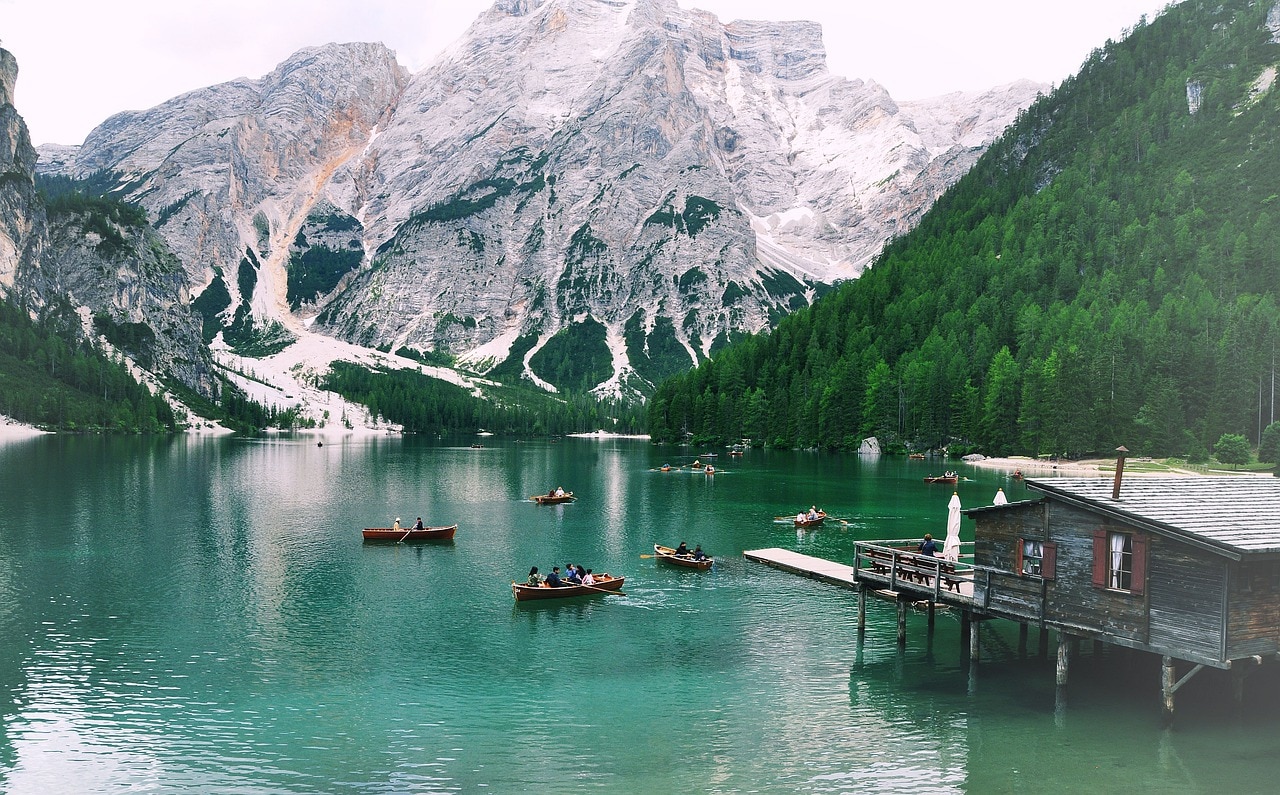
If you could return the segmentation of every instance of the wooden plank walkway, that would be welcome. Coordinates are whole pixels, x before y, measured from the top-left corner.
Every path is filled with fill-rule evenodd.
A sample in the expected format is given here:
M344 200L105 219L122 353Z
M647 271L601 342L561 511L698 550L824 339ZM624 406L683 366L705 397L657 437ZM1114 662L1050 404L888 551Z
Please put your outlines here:
M853 567L779 548L743 551L744 558L787 571L832 584L848 588L854 588Z

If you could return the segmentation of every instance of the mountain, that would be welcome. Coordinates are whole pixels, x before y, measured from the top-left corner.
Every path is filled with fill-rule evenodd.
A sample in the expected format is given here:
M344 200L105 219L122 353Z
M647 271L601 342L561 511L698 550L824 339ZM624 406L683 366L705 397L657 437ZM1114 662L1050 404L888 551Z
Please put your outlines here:
M171 429L176 421L170 406L138 385L134 376L161 375L182 384L188 393L213 400L219 396L210 353L200 340L200 321L191 308L179 262L136 207L80 196L46 202L35 189L36 154L23 121L12 103L18 67L10 52L0 49L0 295L7 299L0 311L0 384L3 388L5 413L71 428L83 424L139 430ZM119 364L127 356L131 365Z
M898 104L877 84L830 75L818 25L810 23L721 22L706 12L681 10L673 0L498 0L438 62L410 76L380 44L335 44L300 51L267 76L197 90L145 111L118 114L94 130L78 150L48 150L42 173L95 181L116 197L138 203L180 261L208 340L220 339L244 353L276 350L310 333L506 378L525 378L550 389L595 390L600 394L647 395L663 376L687 369L732 338L764 330L840 282L857 276L888 240L909 230L942 191L967 171L987 144L1045 87L1021 81L974 95Z
M862 439L875 434L886 449L944 447L997 454L1058 455L1107 454L1121 444L1136 454L1204 458L1224 435L1242 435L1257 444L1276 418L1273 387L1280 339L1280 249L1276 185L1280 183L1280 5L1234 0L1215 4L1183 3L1093 53L1079 74L1031 106L933 206L911 232L892 242L864 276L783 320L775 331L724 350L716 360L660 386L650 404L650 432L658 439L735 440L745 436L772 444L858 449Z

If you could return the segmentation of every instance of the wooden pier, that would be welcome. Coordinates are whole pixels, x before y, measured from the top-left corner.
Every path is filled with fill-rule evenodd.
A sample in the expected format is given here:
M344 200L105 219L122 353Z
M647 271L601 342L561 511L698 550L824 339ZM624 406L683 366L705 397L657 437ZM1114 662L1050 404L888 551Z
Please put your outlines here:
M838 563L778 548L743 551L744 558L793 573L839 586L852 589L855 585L852 566Z

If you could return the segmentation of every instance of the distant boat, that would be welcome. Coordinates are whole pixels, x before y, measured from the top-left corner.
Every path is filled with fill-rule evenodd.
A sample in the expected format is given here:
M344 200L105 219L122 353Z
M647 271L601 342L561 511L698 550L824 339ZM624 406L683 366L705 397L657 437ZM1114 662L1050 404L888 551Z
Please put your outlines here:
M714 475L716 470L714 466L710 465L707 465L704 470L706 475Z
M479 443L474 443L470 445L471 449L482 449L483 445Z
M665 464L660 467L660 471L666 472L670 472L671 468L669 464Z
M717 458L718 454L712 452L708 452L700 455L699 454L699 458Z
M575 499L573 492L566 492L559 494L531 495L530 499L535 502L541 505L546 505L570 502Z
M925 454L916 452L917 453L910 453L908 458L914 460L921 460L925 459Z
M511 586L516 602L607 594L614 592L619 592L624 583L624 577L614 577L607 574L595 576L595 584L590 586L582 585L567 585L558 587L534 586L512 582Z
M425 527L419 530L412 527L406 528L364 528L362 532L365 541L402 541L445 540L452 539L456 533L457 524L446 526Z
M953 484L958 482L958 474L949 472L940 476L924 476L924 482L929 483L946 483Z

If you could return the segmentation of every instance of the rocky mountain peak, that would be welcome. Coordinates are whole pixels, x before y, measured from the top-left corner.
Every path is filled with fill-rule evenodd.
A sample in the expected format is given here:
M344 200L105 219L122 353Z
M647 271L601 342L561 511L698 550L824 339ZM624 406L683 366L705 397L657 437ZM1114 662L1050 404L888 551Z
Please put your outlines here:
M456 356L473 368L523 374L537 383L644 395L661 377L694 364L733 335L758 331L865 267L888 238L903 233L1042 87L1016 83L978 95L899 105L877 84L830 75L819 24L720 21L708 12L681 10L673 0L498 0L437 62L409 76L382 45L332 44L295 53L270 74L193 91L147 111L118 114L93 131L73 161L75 173L114 172L121 193L143 204L186 267L192 293L226 297L201 301L208 321L241 338L248 328L310 329L369 347ZM586 385L553 373L543 348L559 338L612 376Z

